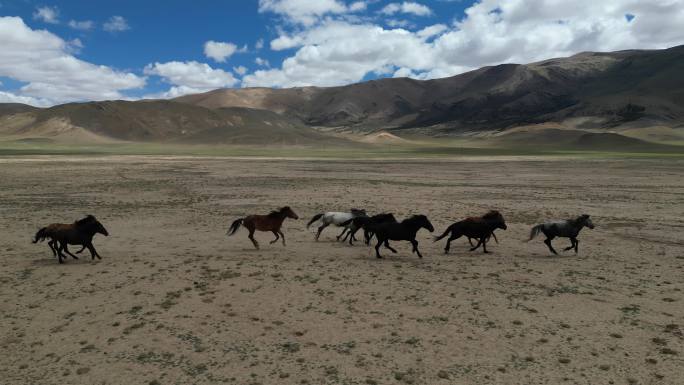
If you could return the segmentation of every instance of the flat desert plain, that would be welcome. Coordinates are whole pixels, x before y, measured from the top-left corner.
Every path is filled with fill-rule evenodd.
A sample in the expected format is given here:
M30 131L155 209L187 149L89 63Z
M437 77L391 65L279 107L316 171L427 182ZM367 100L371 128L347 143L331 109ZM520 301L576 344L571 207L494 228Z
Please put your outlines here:
M0 159L0 253L0 384L684 384L684 163L680 160L533 158L474 158L394 161L304 160L151 157L21 157ZM490 254L468 251L466 239L456 241L449 256L425 229L418 234L423 260L412 254L409 244L396 242L397 255L383 249L385 259L377 260L369 247L335 242L339 229L326 229L318 243L304 224L317 212L363 207L371 213L392 211L399 217L426 213L439 233L455 220L497 208L505 216L509 230L496 232L500 243L490 242ZM37 229L52 222L69 222L92 213L107 227L111 236L94 238L103 260L93 262L87 255L59 266L45 243L30 243ZM546 219L570 217L590 213L597 228L580 233L579 252L551 256L540 238L526 244L531 226ZM265 212L289 204L301 218L284 222L287 245L269 243L272 233L257 233L262 249L254 250L243 228L230 239L225 233L231 221L248 214ZM558 250L570 243L566 238L554 241Z

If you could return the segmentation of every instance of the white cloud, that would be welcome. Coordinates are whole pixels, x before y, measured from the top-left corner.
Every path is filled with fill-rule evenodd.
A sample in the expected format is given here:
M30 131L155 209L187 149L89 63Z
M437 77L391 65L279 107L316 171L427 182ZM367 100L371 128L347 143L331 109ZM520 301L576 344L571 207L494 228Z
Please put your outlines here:
M42 22L53 24L59 24L59 11L57 7L43 6L39 7L34 11L33 16L34 19L44 21Z
M200 63L195 61L183 62L174 61L165 63L156 63L147 65L144 70L144 74L159 76L173 86L166 92L156 96L168 98L180 96L186 94L204 92L219 88L232 87L239 82L232 74L221 69L215 69L205 63Z
M328 17L315 24L301 28L280 28L281 34L270 43L273 50L296 49L295 53L285 59L278 68L258 70L243 77L243 85L284 87L314 85L325 86L346 84L359 81L372 73L389 74L423 79L450 76L483 66L504 63L526 63L548 58L568 56L583 51L612 51L624 49L650 49L670 47L684 43L684 0L655 0L647 2L636 0L577 0L571 3L552 0L481 0L467 9L465 17L448 26L439 24L416 30L407 25L401 28L387 29L369 22L355 22L341 18ZM625 14L635 15L630 22Z
M238 50L237 46L235 44L227 42L219 42L209 40L204 45L204 52L205 56L212 59L217 62L224 62Z
M248 71L248 70L246 67L242 66L236 66L238 67L233 67L233 71L239 75L241 76L245 75Z
M74 48L78 48L80 41L73 40L68 42L45 30L32 30L18 17L0 17L0 42L2 42L2 53L0 57L0 76L4 76L27 84L18 90L17 96L33 98L32 100L42 100L41 105L86 100L121 99L123 90L138 88L145 86L145 80L132 73L120 72L106 66L93 64L79 59L72 55Z
M258 57L255 59L255 63L259 66L266 67L270 67L270 62L267 60L260 57Z
M43 99L25 96L18 95L8 92L0 91L0 103L18 103L31 105L41 107L45 107L51 105L50 101Z
M119 32L129 30L130 28L127 21L124 17L120 16L112 16L108 21L103 24L103 29L108 32Z
M264 42L263 38L259 38L255 44L255 49L257 50L261 50L264 46Z
M88 20L82 21L71 20L68 22L68 26L74 29L81 30L91 30L94 26L94 25L93 21Z
M365 2L361 1L354 2L349 7L343 1L335 0L259 0L259 13L271 12L282 16L292 23L301 24L309 27L319 21L321 17L331 14L343 14L353 12L361 11L365 9Z
M414 2L404 2L402 3L391 3L385 6L380 12L387 15L392 15L398 13L412 14L418 16L428 16L432 14L432 12L430 8L424 5Z

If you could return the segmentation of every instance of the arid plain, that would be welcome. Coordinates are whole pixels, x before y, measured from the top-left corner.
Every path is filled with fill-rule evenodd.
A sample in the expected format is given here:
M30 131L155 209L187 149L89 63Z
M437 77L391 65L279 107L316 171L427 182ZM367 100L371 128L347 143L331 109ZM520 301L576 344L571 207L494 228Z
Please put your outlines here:
M5 384L509 384L681 384L684 380L684 162L680 159L600 159L557 157L481 157L429 160L301 160L171 157L32 157L0 158L0 287L0 383ZM500 243L490 243L491 255L468 251L465 240L456 241L449 256L425 229L418 234L423 260L410 253L409 243L394 243L398 255L384 250L385 260L377 260L367 246L334 242L339 229L327 229L317 243L304 223L317 212L355 207L398 215L427 214L438 233L455 220L498 208L507 220L509 230L496 232ZM110 237L96 236L95 245L104 260L92 262L88 255L59 266L45 243L30 243L37 229L49 223L71 221L92 213L109 229ZM546 219L567 218L583 213L591 214L597 228L581 232L579 252L551 256L540 238L526 244L530 226ZM262 249L254 250L243 229L229 239L225 234L230 221L248 214L261 213L289 204L302 219L286 221L283 229L289 244L268 244L273 234L257 233ZM557 250L570 242L556 239Z

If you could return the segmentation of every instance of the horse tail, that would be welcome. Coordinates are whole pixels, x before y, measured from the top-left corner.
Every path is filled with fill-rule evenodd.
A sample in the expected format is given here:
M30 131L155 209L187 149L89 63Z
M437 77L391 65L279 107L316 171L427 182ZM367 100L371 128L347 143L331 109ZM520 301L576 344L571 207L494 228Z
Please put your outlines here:
M231 225L228 231L227 235L230 236L236 233L236 232L242 224L244 218L240 218L240 219L235 220Z
M448 235L456 224L456 222L448 227L447 228L442 235L434 237L434 242L436 242L442 239Z
M316 214L306 225L307 229L315 222L321 218L324 214L325 213L318 213L320 214Z
M34 244L40 241L42 241L48 236L47 233L47 228L45 227L43 227L36 233L33 240L32 241Z
M540 224L535 226L531 229L529 240L528 238L527 242L528 242L535 238L542 230L543 226L543 224Z

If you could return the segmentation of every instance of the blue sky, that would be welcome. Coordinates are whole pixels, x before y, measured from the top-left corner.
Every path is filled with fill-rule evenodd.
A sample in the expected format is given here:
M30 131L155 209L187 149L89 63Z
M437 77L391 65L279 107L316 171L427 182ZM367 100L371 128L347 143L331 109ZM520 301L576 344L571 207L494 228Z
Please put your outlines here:
M381 77L409 77L425 79L455 75L481 66L509 62L524 63L551 57L564 56L587 50L604 51L632 48L663 48L684 43L684 0L654 0L647 2L633 0L573 1L545 0L444 0L422 1L339 0L149 1L0 0L0 45L5 48L0 54L0 102L16 101L38 105L49 105L72 101L108 99L136 99L144 97L171 97L223 87L248 87L333 86Z

